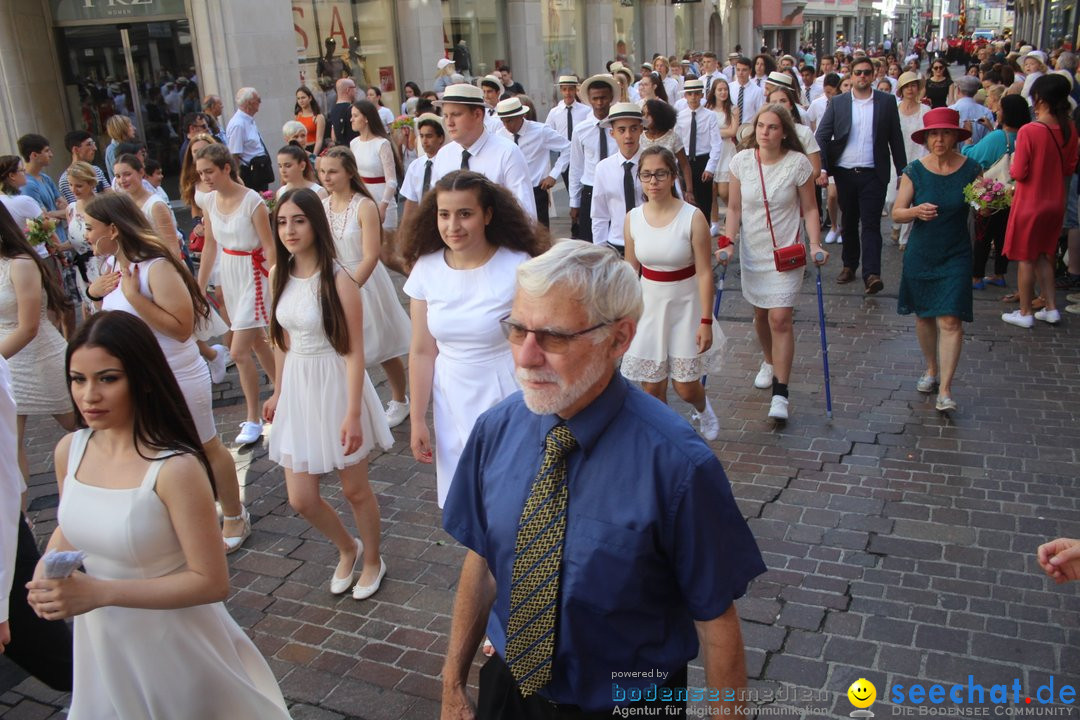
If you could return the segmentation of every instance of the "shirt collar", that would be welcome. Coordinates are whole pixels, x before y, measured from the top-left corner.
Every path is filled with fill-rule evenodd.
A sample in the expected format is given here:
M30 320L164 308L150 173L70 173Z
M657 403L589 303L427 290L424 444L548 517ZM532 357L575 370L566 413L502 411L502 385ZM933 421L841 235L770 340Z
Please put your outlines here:
M571 431L586 456L596 444L604 431L622 408L629 390L629 382L616 370L605 389L587 406L565 422ZM553 427L564 421L555 414L541 416L539 425L541 445Z
M461 146L470 152L471 156L475 157L477 155L481 152L486 144L487 140L490 134L486 127L479 137L472 145L467 147L463 145Z

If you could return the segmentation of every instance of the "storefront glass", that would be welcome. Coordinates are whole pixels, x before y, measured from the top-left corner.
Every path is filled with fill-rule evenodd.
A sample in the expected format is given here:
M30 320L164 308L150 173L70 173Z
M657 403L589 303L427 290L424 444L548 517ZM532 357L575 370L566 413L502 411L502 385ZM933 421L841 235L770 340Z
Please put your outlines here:
M469 78L489 74L508 60L505 44L505 0L443 0L443 40L448 54L455 62L456 71Z
M694 49L694 12L701 13L700 5L695 3L680 3L674 6L675 30L675 46L677 56L680 60L687 51Z
M613 0L614 6L614 19L616 46L615 50L616 58L626 64L636 73L640 70L639 66L644 58L642 43L643 34L641 14L638 10L637 3L641 0Z
M551 84L557 83L559 75L575 74L582 78L586 74L584 55L585 37L584 32L585 0L543 0L542 25L545 46L546 66L551 78Z
M1076 3L1072 0L1051 0L1048 7L1046 27L1043 46L1054 47L1067 36L1071 36L1075 25Z
M342 77L352 77L360 90L357 98L363 98L363 90L372 85L381 87L383 104L397 116L400 112L403 80L398 70L395 24L392 0L291 0L301 82L312 90L324 112L335 102L334 83Z

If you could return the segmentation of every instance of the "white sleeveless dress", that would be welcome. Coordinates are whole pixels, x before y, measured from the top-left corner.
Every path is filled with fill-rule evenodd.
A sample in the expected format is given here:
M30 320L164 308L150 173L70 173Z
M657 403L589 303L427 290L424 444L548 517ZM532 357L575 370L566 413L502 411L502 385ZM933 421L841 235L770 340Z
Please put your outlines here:
M220 286L221 250L220 241L217 245L217 253L214 264L209 277L209 285L215 287ZM209 200L210 192L202 191L196 188L194 194L195 205L205 214Z
M198 432L200 442L205 444L217 436L212 404L212 384L208 366L199 352L194 335L183 341L177 341L147 324L159 344L184 396ZM115 310L127 312L145 321L124 294L120 285L104 297L101 304L103 310ZM149 284L149 277L152 266L165 260L161 257L137 263L139 272L140 294L152 301L153 297ZM107 271L114 271L111 263Z
M216 264L220 266L220 277L232 331L264 327L269 324L270 294L267 274L273 258L262 258L260 263L252 253L262 254L260 240L252 219L253 214L263 201L255 191L247 189L239 204L231 213L223 214L217 210L218 192L207 193L206 206L201 206L210 218L214 237L222 249ZM229 250L248 254L238 255L229 254Z
M289 346L285 356L279 400L271 429L268 454L272 461L294 471L318 475L355 464L363 460L377 446L386 451L392 447L394 440L374 387L365 370L361 419L363 440L360 449L346 456L340 441L340 431L348 406L345 358L336 352L324 332L318 292L320 273L307 278L289 277L276 308L276 319L288 333Z
M364 142L358 137L351 140L350 147L354 155L361 178L376 202L388 202L383 225L385 229L396 229L398 222L396 194L398 185L392 146L386 138L378 137ZM369 182L369 179L381 178L382 182Z
M377 261L374 269L361 289L364 310L363 321L365 364L369 367L391 359L408 355L411 338L411 322L401 304L389 273L381 261ZM363 259L362 231L358 219L358 210L362 196L356 193L343 213L335 213L331 208L331 198L326 198L323 203L332 232L338 260L351 276Z
M628 379L641 382L658 382L669 377L680 382L699 381L702 375L719 370L722 335L715 324L713 346L704 353L698 354L696 338L701 318L711 316L712 308L701 308L697 279L694 275L686 279L670 282L641 278L644 311L631 345L622 361L621 373ZM630 211L630 227L637 259L644 266L653 270L671 272L694 266L694 260L691 242L691 227L696 208L686 202L672 221L664 227L653 227L645 219L643 206Z
M290 718L274 675L259 651L220 602L185 608L164 610L105 607L77 616L74 621L74 683L69 720L166 720L180 716L194 718L264 718L279 720ZM90 477L96 469L79 467L92 430L82 429L72 439L57 521L66 539L77 549L86 553L85 568L89 576L106 579L153 579L185 570L184 555L167 509L154 490L163 461L152 462L140 486L128 489L109 489L81 483L77 476Z
M8 360L12 378L12 390L19 415L50 415L66 413L73 410L72 402L68 394L65 373L65 356L67 345L63 337L48 318L46 293L42 287L39 328L36 336L22 349ZM18 323L18 312L17 301L11 277L11 267L12 259L0 258L0 338L6 337L16 330Z

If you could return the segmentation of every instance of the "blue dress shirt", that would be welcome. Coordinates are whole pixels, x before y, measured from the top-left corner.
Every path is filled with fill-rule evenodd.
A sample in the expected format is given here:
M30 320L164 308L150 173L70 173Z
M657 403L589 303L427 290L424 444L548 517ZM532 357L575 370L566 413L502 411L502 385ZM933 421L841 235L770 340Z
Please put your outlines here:
M611 710L613 681L623 688L665 684L659 677L632 678L628 673L661 669L667 674L680 669L699 653L694 621L707 621L722 615L753 579L766 570L755 542L737 506L722 467L712 451L681 416L616 374L600 396L566 422L580 446L567 457L569 496L556 644L551 682L539 693L553 702L576 705L589 712ZM519 391L479 417L461 456L442 517L445 530L485 559L498 587L487 629L488 637L504 658L511 580L519 518L542 460L546 433L561 420L555 415L537 415L528 410Z

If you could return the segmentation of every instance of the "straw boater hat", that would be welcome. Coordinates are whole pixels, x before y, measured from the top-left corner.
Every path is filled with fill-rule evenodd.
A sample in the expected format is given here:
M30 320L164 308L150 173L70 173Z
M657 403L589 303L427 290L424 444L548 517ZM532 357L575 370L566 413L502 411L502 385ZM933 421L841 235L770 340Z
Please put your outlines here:
M911 138L914 143L924 144L927 133L931 130L951 130L957 132L957 142L962 142L970 137L972 133L960 126L960 117L958 112L946 107L941 107L928 111L923 117L923 128L912 133Z
M741 58L741 54L737 52L729 52L728 57L729 60Z
M614 103L610 108L608 116L599 123L601 127L610 128L615 120L624 119L631 119L642 120L642 112L640 107L635 103L627 102Z
M502 91L504 88L501 78L493 75L488 75L481 78L480 85L481 89L484 85L491 86L498 90Z
M633 84L634 80L634 74L628 67L622 66L616 69L612 69L614 74L622 75L626 80L628 85Z
M897 81L896 90L897 95L901 94L904 87L913 82L918 83L921 92L924 81L917 73L909 71L901 74Z
M578 86L579 80L576 75L561 75L558 79L557 86Z
M794 80L789 73L778 71L771 71L765 80L765 84L772 85L792 90L794 89Z
M580 89L583 96L587 96L591 88L595 85L603 85L611 89L613 97L617 95L619 91L618 85L613 76L609 74L598 74L590 77L581 84Z
M529 109L523 105L517 97L513 97L499 102L496 106L496 113L500 119L508 119L526 115Z
M683 89L684 93L693 92L704 92L704 82L700 79L693 79L685 81Z
M486 106L483 95L483 91L479 87L466 83L461 83L448 86L445 91L443 97L439 100L433 101L433 105L440 107L448 103L452 103L477 106L482 108Z
M415 119L415 124L418 129L428 123L436 123L445 133L445 128L443 120L440 116L433 113L423 113Z

